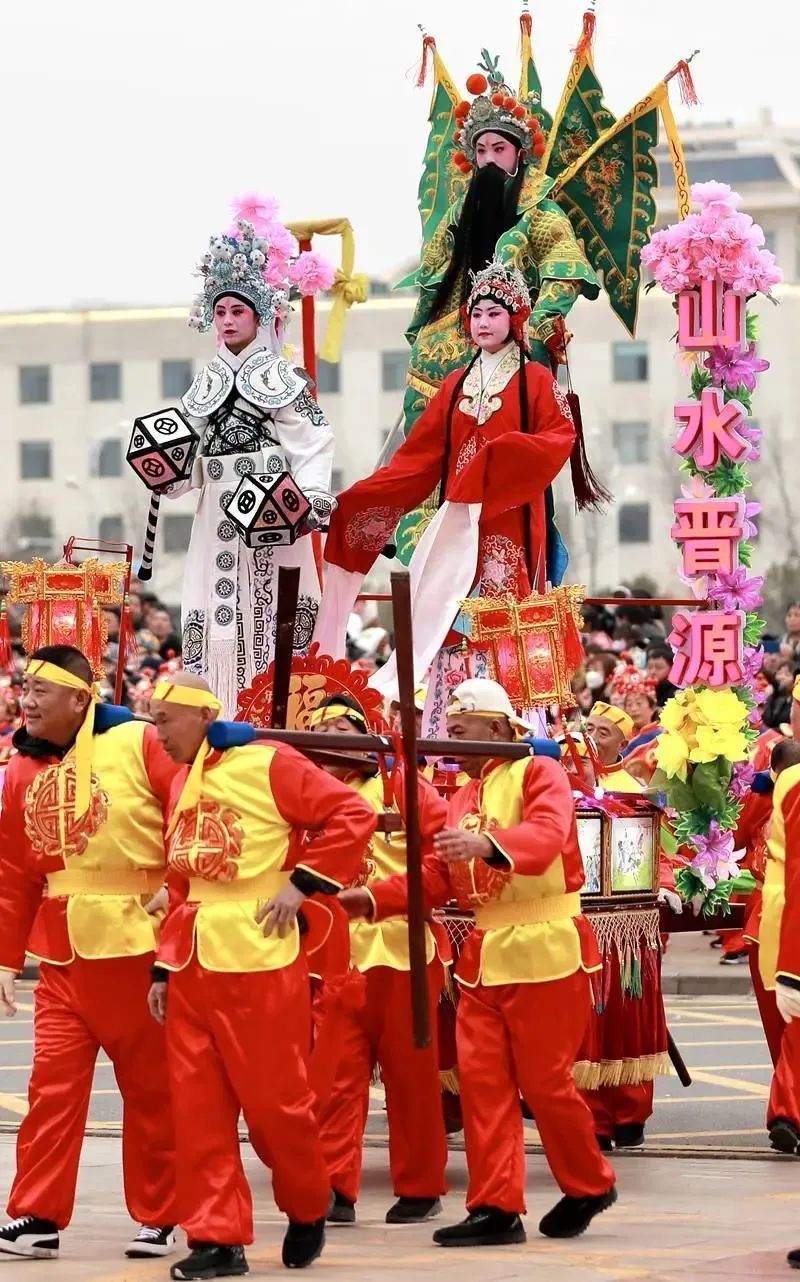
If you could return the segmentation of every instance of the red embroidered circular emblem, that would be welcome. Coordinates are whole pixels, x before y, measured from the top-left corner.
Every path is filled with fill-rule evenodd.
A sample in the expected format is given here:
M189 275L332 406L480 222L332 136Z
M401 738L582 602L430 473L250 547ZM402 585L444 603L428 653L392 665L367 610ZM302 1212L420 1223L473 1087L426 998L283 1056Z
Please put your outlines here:
M92 773L90 801L87 811L78 819L74 818L75 768L73 761L50 765L38 774L27 789L25 800L25 831L33 849L54 857L69 857L83 854L90 839L107 820L109 801L107 793L100 788L98 778Z
M209 881L232 882L238 875L238 860L241 854L244 833L236 811L208 800L200 800L198 821L198 807L184 812L179 818L170 841L168 866L190 876L201 877Z

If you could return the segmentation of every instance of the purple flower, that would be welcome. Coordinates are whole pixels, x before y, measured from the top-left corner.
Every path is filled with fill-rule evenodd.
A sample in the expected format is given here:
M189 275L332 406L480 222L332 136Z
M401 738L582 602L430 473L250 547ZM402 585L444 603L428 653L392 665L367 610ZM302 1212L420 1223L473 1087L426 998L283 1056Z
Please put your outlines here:
M746 567L741 566L729 574L722 572L717 576L717 582L709 589L709 598L726 612L741 610L748 612L755 610L762 602L760 591L763 584L763 577L755 576L749 579Z
M754 540L758 535L758 529L754 522L753 518L759 515L762 510L762 504L755 502L747 502L743 524L743 536L745 540Z
M751 447L748 453L744 457L744 461L757 462L760 458L760 445L763 433L760 427L745 418L738 426L738 430L740 435L750 442Z
M755 773L755 768L751 762L741 762L734 765L731 783L729 791L731 796L738 800L745 797L751 787Z
M744 649L742 666L743 670L743 681L745 684L752 685L760 675L763 664L764 651L762 646L757 649L748 647Z
M709 827L708 835L694 834L690 841L696 852L690 865L699 875L707 887L711 888L716 882L720 867L724 868L731 864L734 846L734 840L732 831L722 832L718 821L712 821Z
M711 372L713 381L716 386L724 386L733 392L742 384L751 392L756 389L757 375L770 367L770 363L756 355L755 342L751 342L746 349L740 347L730 348L712 348L703 366Z

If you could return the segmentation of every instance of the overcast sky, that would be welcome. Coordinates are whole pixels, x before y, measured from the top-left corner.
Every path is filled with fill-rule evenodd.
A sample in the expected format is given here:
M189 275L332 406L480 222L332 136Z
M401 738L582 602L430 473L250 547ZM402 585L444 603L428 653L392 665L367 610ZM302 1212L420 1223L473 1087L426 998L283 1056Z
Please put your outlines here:
M227 225L230 196L251 187L279 197L284 218L348 216L356 229L358 267L376 276L389 273L418 249L416 190L425 139L429 91L414 86L420 51L419 21L435 35L446 64L459 85L474 68L482 45L501 55L501 67L512 86L518 82L518 0L235 0L72 0L4 1L4 67L0 79L0 162L3 168L1 310L57 306L83 301L182 302L194 291L190 272L211 234ZM765 105L782 124L800 123L797 105L798 11L794 0L599 0L596 64L611 109L621 114L680 58L700 46L693 68L701 101L692 119L754 122ZM580 27L583 0L532 0L535 48L547 104L553 111ZM672 97L679 120L686 117L676 91Z

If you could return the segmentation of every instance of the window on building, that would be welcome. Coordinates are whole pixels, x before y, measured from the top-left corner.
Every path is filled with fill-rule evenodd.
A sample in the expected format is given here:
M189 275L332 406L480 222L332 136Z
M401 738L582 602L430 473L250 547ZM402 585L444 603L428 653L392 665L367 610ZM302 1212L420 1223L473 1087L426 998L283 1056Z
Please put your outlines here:
M642 382L648 380L648 345L644 342L631 341L612 343L612 366L613 378L615 382Z
M92 451L92 474L97 477L106 478L120 477L122 473L122 441L118 438L106 438L94 444Z
M32 513L19 517L19 531L20 541L29 547L33 545L51 545L53 537L52 520L48 516Z
M161 523L163 527L163 549L165 553L185 553L188 549L193 519L192 515L181 515L171 514L163 517Z
M739 153L734 155L697 158L688 153L686 157L690 183L713 180L728 183L735 187L743 183L787 183L784 174L773 155L756 155ZM661 162L659 166L659 185L664 186L674 185L674 174L671 162Z
M49 403L51 398L51 380L50 367L46 365L19 366L19 400L21 404L36 404Z
M645 422L634 421L630 422L615 422L612 426L614 448L620 465L648 463L650 454L649 446L650 442L649 425Z
M106 362L104 363L92 363L89 370L90 398L92 402L113 401L121 399L121 365L116 362Z
M124 518L120 515L107 515L100 518L98 525L98 537L101 541L108 542L115 542L119 543L124 542L125 534Z
M387 391L403 391L406 385L408 366L408 353L404 351L390 351L382 353L382 390Z
M317 358L317 394L338 394L341 390L340 364L336 362L328 362Z
M557 367L556 376L559 385L565 390L569 390L570 383L567 365L563 363L559 363Z
M764 248L774 254L777 254L777 231L774 229L764 230Z
M622 503L618 509L618 540L620 544L645 543L650 542L650 504L646 503Z
M342 469L338 468L333 468L331 475L331 492L335 495L341 492L344 487L344 474Z
M19 443L20 475L22 480L35 479L48 479L52 476L51 463L51 443L46 441L23 441Z
M173 360L162 360L161 365L161 395L167 399L180 399L190 386L193 378L193 368L191 360L177 359Z

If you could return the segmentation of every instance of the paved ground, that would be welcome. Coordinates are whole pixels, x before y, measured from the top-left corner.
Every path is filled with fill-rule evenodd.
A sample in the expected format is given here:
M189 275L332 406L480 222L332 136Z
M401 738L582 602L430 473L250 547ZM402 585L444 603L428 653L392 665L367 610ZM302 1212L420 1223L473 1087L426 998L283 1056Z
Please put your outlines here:
M671 1031L692 1073L694 1085L686 1091L674 1077L661 1079L657 1084L656 1109L648 1129L648 1148L656 1152L710 1150L766 1155L764 1112L771 1073L769 1057L752 997L680 996L666 999ZM26 1109L26 1089L32 1054L32 987L25 984L20 1013L15 1020L0 1020L0 1129L15 1128ZM120 1101L110 1064L103 1056L98 1063L90 1111L90 1127L99 1133L116 1131L120 1118ZM369 1135L377 1144L387 1135L380 1089L374 1090ZM529 1127L529 1140L536 1143L535 1127ZM714 966L716 955L707 950ZM674 962L677 950L667 956Z
M661 1161L642 1155L624 1155L617 1163L620 1203L601 1217L583 1238L560 1244L539 1237L535 1223L557 1196L543 1159L536 1155L528 1160L529 1240L525 1246L449 1252L431 1245L431 1225L387 1228L382 1220L391 1197L385 1174L386 1154L374 1147L368 1151L357 1227L331 1230L325 1255L312 1269L317 1282L358 1282L380 1277L383 1282L410 1282L423 1274L450 1282L479 1278L483 1282L616 1282L728 1282L739 1278L789 1280L785 1249L800 1244L800 1194L794 1161L759 1162L695 1160ZM120 1202L119 1142L107 1136L86 1140L76 1220L62 1240L62 1256L56 1261L23 1261L0 1256L0 1282L154 1282L167 1277L167 1261L126 1263L120 1254L132 1230ZM247 1171L256 1196L256 1244L248 1251L253 1279L280 1277L279 1247L284 1225L268 1195L264 1172L246 1149ZM456 1153L450 1163L451 1192L440 1223L452 1222L463 1214L464 1155ZM0 1186L7 1187L13 1163L12 1137L0 1137Z

